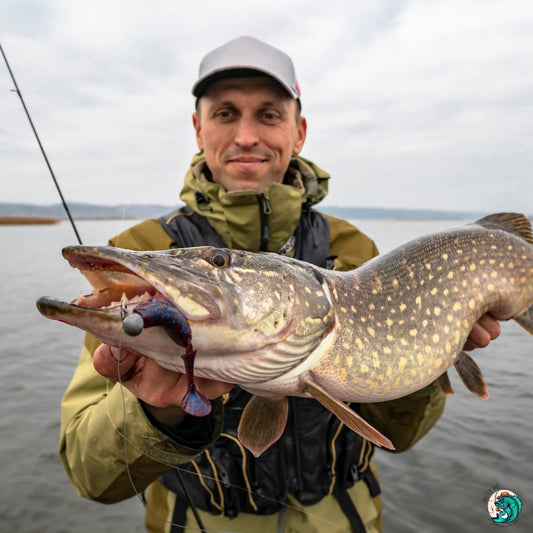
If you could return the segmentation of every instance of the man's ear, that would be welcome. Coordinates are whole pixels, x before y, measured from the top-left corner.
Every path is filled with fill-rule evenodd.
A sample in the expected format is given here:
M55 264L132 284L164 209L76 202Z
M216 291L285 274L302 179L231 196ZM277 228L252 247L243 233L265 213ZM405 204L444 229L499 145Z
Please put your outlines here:
M193 124L195 131L196 140L199 151L203 151L203 145L201 133L200 117L199 117L197 112L193 112L192 117Z
M301 151L305 142L307 129L307 123L305 117L299 116L299 122L297 128L297 138L293 150L293 154L298 155Z

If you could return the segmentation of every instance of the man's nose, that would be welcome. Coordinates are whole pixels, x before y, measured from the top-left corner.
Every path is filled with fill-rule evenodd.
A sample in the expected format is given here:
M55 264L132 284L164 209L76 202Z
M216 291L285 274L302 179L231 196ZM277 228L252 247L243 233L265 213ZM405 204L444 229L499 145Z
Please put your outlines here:
M259 141L257 128L252 118L245 117L241 117L237 124L237 129L235 135L235 140L236 144L243 148L247 148L258 144Z

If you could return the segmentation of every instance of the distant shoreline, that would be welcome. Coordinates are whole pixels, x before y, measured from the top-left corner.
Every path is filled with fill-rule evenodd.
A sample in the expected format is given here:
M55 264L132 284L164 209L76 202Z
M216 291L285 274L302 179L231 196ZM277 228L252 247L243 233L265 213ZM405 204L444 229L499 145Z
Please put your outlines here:
M43 224L56 224L68 220L68 218L39 216L4 216L0 215L0 225L20 225ZM87 221L110 220L137 220L137 217L97 216L91 217L89 216L73 217L77 221Z
M42 224L55 224L60 223L62 219L53 217L35 216L0 216L0 225L19 225Z
M344 219L352 220L371 219L406 220L477 220L492 213L485 211L455 211L428 209L396 208L352 206L346 207L321 205L317 207L320 212ZM182 205L144 204L105 205L71 202L69 210L75 220L100 220L121 219L142 220L152 218L156 218L173 212ZM0 202L0 222L6 224L12 224L10 217L18 217L15 223L23 223L21 218L29 218L28 224L37 223L39 218L48 219L66 220L64 206L60 204L47 205ZM8 222L1 222L1 220L8 218Z

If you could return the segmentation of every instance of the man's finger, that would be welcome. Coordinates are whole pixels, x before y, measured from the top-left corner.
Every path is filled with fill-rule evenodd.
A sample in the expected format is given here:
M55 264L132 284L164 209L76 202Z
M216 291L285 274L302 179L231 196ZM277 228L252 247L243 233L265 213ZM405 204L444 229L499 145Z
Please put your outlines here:
M478 347L482 348L487 346L491 342L491 337L488 331L478 322L474 326L471 331L468 338L466 345L465 344L466 349L472 349Z
M129 350L115 348L105 344L101 344L95 351L93 358L93 365L96 371L103 376L113 380L124 379L135 365L138 357L135 353Z
M200 392L207 398L212 400L217 398L228 392L233 388L233 384L209 379L205 378L201 378L197 377L199 378L195 378L195 383L199 392Z
M482 348L487 346L490 342L499 336L501 332L501 327L498 321L488 314L484 314L478 321L471 330L466 344L464 349L469 350L478 347Z
M479 318L478 324L482 326L489 334L491 341L498 337L501 333L501 326L498 320L497 320L488 313Z

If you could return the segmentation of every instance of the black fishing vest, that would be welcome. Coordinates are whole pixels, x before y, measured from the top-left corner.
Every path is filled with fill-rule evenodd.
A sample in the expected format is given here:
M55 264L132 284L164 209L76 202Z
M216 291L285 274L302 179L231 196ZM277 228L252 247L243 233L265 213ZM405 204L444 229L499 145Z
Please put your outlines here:
M289 397L289 413L286 428L281 438L256 459L237 439L237 429L242 411L251 395L236 385L225 399L223 431L217 441L196 459L180 467L181 475L192 502L201 510L234 518L240 513L272 514L280 511L290 492L304 505L315 504L328 494L334 494L356 533L366 531L346 490L360 479L365 480L373 497L380 493L380 488L369 467L373 451L373 445L343 425L337 418L314 399ZM333 262L329 256L329 220L315 210L304 210L295 234L296 240L295 257L321 267L331 268ZM158 219L177 247L208 245L222 247L226 245L204 217L186 207ZM175 469L161 475L162 485L178 494L173 522L183 524L188 503ZM183 530L173 527L172 532Z

